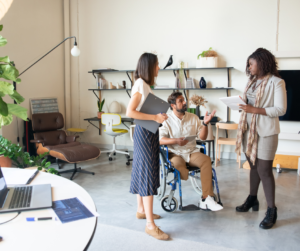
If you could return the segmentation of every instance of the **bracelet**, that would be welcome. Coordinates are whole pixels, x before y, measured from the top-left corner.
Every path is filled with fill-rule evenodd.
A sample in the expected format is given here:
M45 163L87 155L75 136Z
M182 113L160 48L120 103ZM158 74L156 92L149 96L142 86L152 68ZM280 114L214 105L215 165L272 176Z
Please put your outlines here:
M204 122L204 120L203 123L202 121L203 125L207 127L207 125L210 123L206 124Z

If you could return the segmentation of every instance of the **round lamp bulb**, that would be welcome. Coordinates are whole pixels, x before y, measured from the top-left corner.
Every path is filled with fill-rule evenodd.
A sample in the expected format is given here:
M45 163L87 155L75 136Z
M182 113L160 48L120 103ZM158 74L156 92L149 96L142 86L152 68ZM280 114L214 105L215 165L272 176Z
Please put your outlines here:
M2 19L10 7L13 1L14 0L0 0L0 20Z
M76 46L74 46L71 50L71 52L72 56L76 57L80 55L80 51L78 47Z

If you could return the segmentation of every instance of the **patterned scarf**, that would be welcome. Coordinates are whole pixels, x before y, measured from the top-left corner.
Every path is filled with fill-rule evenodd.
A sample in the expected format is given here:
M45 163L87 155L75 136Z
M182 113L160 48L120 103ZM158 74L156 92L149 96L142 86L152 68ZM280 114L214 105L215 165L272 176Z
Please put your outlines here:
M246 156L250 157L250 161L255 165L256 155L257 157L257 152L258 134L256 128L256 124L257 114L252 114L250 128L247 143ZM239 123L237 135L236 146L235 152L236 152L239 157L241 154L241 146L244 132L247 130L247 114L243 109L242 111ZM259 88L256 94L256 98L254 106L258 108L266 86L271 75L267 75L263 80L259 87L257 88ZM247 97L246 95L249 88L256 82L256 78L253 78L255 79L249 81L247 85L243 94L243 100L246 104L247 102Z

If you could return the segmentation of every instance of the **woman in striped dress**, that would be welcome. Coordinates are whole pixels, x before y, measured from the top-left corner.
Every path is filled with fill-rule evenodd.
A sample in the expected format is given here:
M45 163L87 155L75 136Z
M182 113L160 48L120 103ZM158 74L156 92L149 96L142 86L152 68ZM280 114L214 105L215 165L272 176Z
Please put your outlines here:
M155 134L138 125L135 128L133 140L134 140L134 145L133 166L132 170L130 192L137 195L137 200L138 206L136 216L139 219L147 219L147 222L145 230L146 233L160 240L165 240L170 237L157 227L154 222L154 219L159 219L161 216L153 214L153 195L157 195L157 190L160 186L159 179L159 139L158 130ZM149 53L143 53L139 59L135 73L135 82L131 92L131 99L127 108L127 116L135 119L144 120L152 120L161 123L168 118L166 114L162 114L152 115L139 112L149 93L152 93L150 86L154 85L154 81L158 74L159 68L157 55Z

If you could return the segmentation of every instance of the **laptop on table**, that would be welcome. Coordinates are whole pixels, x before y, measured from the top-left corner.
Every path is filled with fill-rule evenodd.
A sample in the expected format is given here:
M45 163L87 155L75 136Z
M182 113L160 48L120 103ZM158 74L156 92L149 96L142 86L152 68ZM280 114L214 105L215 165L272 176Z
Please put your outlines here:
M30 186L22 185L19 186L7 187L7 185L0 166L0 213L5 213L10 212L30 210L48 208L52 207L52 199L51 184L34 185Z

